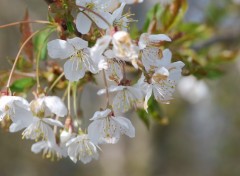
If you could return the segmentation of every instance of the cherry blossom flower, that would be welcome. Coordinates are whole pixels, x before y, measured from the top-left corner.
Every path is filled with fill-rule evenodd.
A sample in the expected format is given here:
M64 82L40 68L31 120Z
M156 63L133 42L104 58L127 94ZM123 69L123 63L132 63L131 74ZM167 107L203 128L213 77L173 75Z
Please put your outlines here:
M43 140L43 141L38 142L32 145L31 150L33 153L37 154L41 152L42 150L43 152L43 157L50 158L52 160L54 160L55 156L58 159L60 159L64 157L68 157L67 156L56 143L51 143L53 142Z
M29 118L33 119L31 124L22 132L23 138L35 140L42 139L54 142L55 138L53 130L50 126L50 125L54 126L63 127L62 123L60 121L50 118L53 114L60 117L64 117L67 113L67 109L64 104L59 97L53 96L45 96L45 97L34 99L30 104L30 109L32 113Z
M90 141L87 134L82 134L68 141L66 145L67 145L68 149L68 154L71 160L75 163L79 160L85 164L89 163L92 159L98 159L98 152L97 150L98 146L97 146Z
M90 52L88 46L88 42L80 38L76 37L75 38L64 40L57 39L49 42L47 46L48 48L48 53L51 58L55 59L59 58L60 59L64 59L69 58L64 65L64 72L67 79L72 82L74 81L78 81L80 79L84 77L86 71L89 71L93 73L97 73L98 71L97 67L92 60L90 56Z
M111 19L111 14L106 10L111 6L112 2L110 0L106 0L102 1L98 0L76 0L76 4L79 6L82 6L78 9L81 9L76 18L76 26L78 31L83 34L87 34L89 31L91 27L92 23L92 20L99 28L103 29L107 29L109 27L107 23L100 18L98 16L91 12L82 8L80 8L83 7L95 12L96 13L103 17L104 19L109 20Z
M113 36L107 35L103 36L102 38L98 39L96 43L91 49L91 55L94 61L98 66L99 70L106 69L108 68L106 57L108 58L115 58L119 60L130 62L137 68L136 60L138 59L138 51L137 46L134 45L131 40L130 36L127 32L123 31L119 31L115 33L114 32ZM111 51L109 48L110 42L113 46ZM106 56L105 58L104 56L105 54Z
M12 132L16 132L21 130L25 128L31 124L32 123L32 119L31 114L29 107L29 103L24 98L16 96L3 96L1 97L0 98L0 121L4 118L8 117L12 120L12 124L10 126L9 131Z
M147 103L152 94L153 94L156 100L162 103L167 103L167 105L172 98L172 94L174 93L175 89L177 83L181 77L181 72L184 65L184 63L180 61L172 63L171 62L171 53L168 49L163 52L164 57L158 63L157 61L158 66L159 67L155 69L155 71L150 80L146 80L145 76L143 74L142 76L138 82L138 86L145 92L145 100L144 107L146 111L148 107Z
M91 119L90 120L94 121L89 125L88 130L88 134L91 141L95 144L101 144L108 143L113 144L117 143L120 138L121 134L124 134L132 138L135 137L135 129L132 124L130 120L124 117L118 116L113 115L112 111L109 109L107 109L103 111L97 111Z
M160 58L160 51L158 47L156 47L154 46L162 41L171 41L171 39L167 36L163 34L153 35L147 34L145 33L141 35L138 45L139 45L141 56L142 62L146 70L147 71L154 70L157 66L158 59L159 60L165 60Z
M137 103L143 102L143 94L142 90L135 86L110 86L108 89L109 92L117 92L116 96L114 97L112 105L114 110L114 112L121 113L127 112L129 110L134 107L136 107ZM99 96L100 95L106 92L106 89L101 89L103 90L98 91Z

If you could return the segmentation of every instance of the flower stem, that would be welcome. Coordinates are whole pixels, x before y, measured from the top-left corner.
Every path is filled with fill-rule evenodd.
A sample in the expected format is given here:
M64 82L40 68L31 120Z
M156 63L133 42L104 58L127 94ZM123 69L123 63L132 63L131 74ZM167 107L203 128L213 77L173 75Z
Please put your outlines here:
M108 108L110 104L109 103L109 94L107 81L105 72L103 69L103 77L106 91L107 107Z
M70 98L71 94L70 96L71 92L71 82L69 82L68 85L68 93L67 91L68 99L68 113L70 117L71 115L71 105Z
M32 38L34 36L41 31L39 30L35 32L30 35L25 41L20 48L15 59L14 63L9 76L6 87L8 90L10 85L11 79L12 77L16 66L17 62L18 61L20 57L19 57L21 53L21 52L25 46Z
M51 24L51 22L47 21L37 20L34 20L30 21L20 21L7 24L3 25L0 26L0 29L13 26L26 23L31 23L46 24Z
M63 73L57 77L56 80L55 80L47 91L48 94L56 85L61 79L64 75L64 73Z

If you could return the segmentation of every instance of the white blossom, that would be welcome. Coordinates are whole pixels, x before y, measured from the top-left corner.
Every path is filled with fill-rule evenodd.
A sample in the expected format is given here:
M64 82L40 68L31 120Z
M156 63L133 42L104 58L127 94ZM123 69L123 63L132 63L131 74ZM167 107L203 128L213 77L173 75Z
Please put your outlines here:
M109 92L117 92L113 100L112 107L113 105L114 112L121 113L122 113L126 112L132 108L137 106L137 104L142 102L143 100L143 93L141 89L135 86L110 86L108 89ZM105 93L107 89L103 89L98 92L99 95Z
M68 155L65 155L61 148L55 143L53 143L49 141L44 140L39 142L38 142L32 145L31 150L33 153L37 154L41 152L42 150L43 152L43 157L50 158L50 159L54 160L55 156L58 159L60 159L67 156Z
M164 60L164 58L161 58L161 54L159 48L154 45L157 45L159 42L164 41L171 41L171 39L167 36L163 34L152 35L145 33L141 35L138 45L139 45L141 55L142 63L147 71L153 70L158 67L158 63L156 63L160 60ZM165 53L163 53L163 57L165 57Z
M55 136L53 130L50 126L54 126L63 127L62 123L60 121L50 118L51 116L55 115L60 117L64 117L67 113L67 109L64 104L59 97L53 96L43 96L45 97L38 98L34 100L30 103L30 109L32 113L29 118L33 119L31 124L22 132L23 138L35 140L43 139L46 140L53 142L55 141Z
M109 59L110 58L115 58L115 59L124 61L131 62L134 67L137 68L136 60L138 59L138 48L132 42L130 36L127 32L123 31L119 31L113 34L113 36L107 35L106 35L97 40L96 44L91 48L91 56L96 64L98 65L99 70L106 69L108 68L108 63L107 65L106 57ZM110 44L114 45L113 46L112 49L108 49Z
M188 77L183 77L179 82L177 88L182 98L189 102L189 103L194 104L199 102L207 97L209 97L209 89L206 83L202 80L198 80L193 76L186 76Z
M67 142L67 144L66 144L68 148L68 154L71 160L75 163L79 160L83 162L84 164L88 163L93 159L98 159L99 154L98 156L97 146L91 142L86 134L81 134Z
M148 81L143 74L142 76L138 82L138 86L145 92L145 100L144 107L146 111L148 107L147 103L152 94L153 94L156 100L162 103L168 103L170 102L168 101L172 99L172 94L174 93L176 85L180 78L181 78L181 74L184 63L180 61L172 63L171 62L171 53L168 49L163 52L165 56L160 60L157 62L158 66L155 70L152 76Z
M0 122L3 118L8 117L12 120L12 123L9 128L10 132L16 132L21 130L24 128L25 128L32 123L32 119L31 114L29 107L29 103L24 98L16 96L4 96L0 97Z
M80 11L77 16L76 19L76 26L78 31L83 34L87 34L89 31L91 27L92 23L92 20L99 28L103 29L107 29L109 27L108 24L96 15L93 13L80 7ZM101 16L106 20L110 20L111 19L111 15L107 10L111 5L112 4L111 0L103 0L105 1L97 0L76 0L76 4L79 6L81 6L90 10L93 11Z
M124 134L132 138L135 137L135 129L132 124L130 120L124 117L118 116L113 115L112 111L109 109L107 109L103 111L97 111L91 119L90 120L94 121L89 125L88 130L88 134L90 139L93 143L98 144L108 143L113 144L117 143L120 138L121 134Z
M75 38L64 40L57 39L49 42L47 46L48 50L48 53L51 58L55 59L59 58L60 59L64 59L69 58L64 65L64 70L65 76L70 82L77 81L84 77L86 71L89 71L93 73L97 73L98 71L97 67L92 60L90 56L90 51L88 47L88 42L80 38L76 37Z

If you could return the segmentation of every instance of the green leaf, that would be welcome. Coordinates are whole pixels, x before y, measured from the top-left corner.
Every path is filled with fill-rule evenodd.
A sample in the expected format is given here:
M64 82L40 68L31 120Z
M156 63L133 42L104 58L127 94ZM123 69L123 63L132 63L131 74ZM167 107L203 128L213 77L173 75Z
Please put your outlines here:
M164 112L159 103L155 100L153 96L149 99L148 105L149 107L148 106L148 111L151 116L151 118L155 120L160 123L161 123L163 117L164 119L165 115Z
M207 72L207 73L206 77L210 79L216 79L224 75L224 72L222 70L215 68L217 69L209 69Z
M167 6L167 8L166 8L161 16L161 21L163 25L165 31L167 31L181 23L183 20L188 8L188 5L187 0L176 0L172 3L175 4L171 6Z
M144 123L149 130L150 126L150 120L152 119L159 123L159 124L163 125L167 125L169 121L168 118L169 117L166 117L164 112L159 103L155 100L153 96L152 95L148 102L148 113L143 109L137 109L137 113L139 117Z
M34 49L36 54L37 54L37 58L38 56L40 60L45 60L47 56L47 45L48 39L50 35L52 32L52 30L51 29L48 29L44 30L34 37L34 42L33 40L34 45Z
M149 26L153 20L154 19L158 20L159 22L162 13L163 11L163 10L162 6L158 3L155 5L154 6L154 7L148 11L145 23L143 29L144 32L147 32L149 27Z
M145 113L147 112L143 109L137 109L137 113L139 117L140 118L147 128L148 130L150 127L150 119L148 113Z
M36 81L34 80L36 79L30 78L21 78L23 79L19 79L13 82L13 83L10 87L11 91L14 92L22 92L27 90L28 89L29 89L34 86Z

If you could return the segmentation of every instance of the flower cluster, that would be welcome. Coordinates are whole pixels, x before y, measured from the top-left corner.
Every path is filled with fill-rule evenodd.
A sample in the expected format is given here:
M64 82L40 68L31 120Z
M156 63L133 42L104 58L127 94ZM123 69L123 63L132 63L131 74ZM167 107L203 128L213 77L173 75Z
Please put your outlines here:
M128 31L129 24L132 20L129 14L123 14L124 8L126 4L140 3L144 0L108 0L104 1L94 0L76 0L76 6L79 11L75 18L76 28L81 35L65 39L56 39L48 42L47 47L49 56L53 59L65 59L63 67L65 77L69 82L69 86L74 85L83 79L87 73L94 75L102 73L105 86L105 88L98 91L97 95L106 94L107 104L106 108L96 112L90 120L92 121L86 131L74 126L71 119L71 108L66 108L63 101L58 96L47 96L46 93L38 95L29 103L23 98L16 96L2 96L0 99L0 119L4 120L8 119L12 122L9 128L9 132L15 132L23 130L22 135L24 139L29 139L34 140L38 143L33 144L32 149L33 153L38 153L42 151L44 156L52 158L56 157L60 158L69 156L71 160L76 163L80 159L83 163L87 163L94 159L98 159L99 144L114 144L118 142L122 133L131 138L135 137L135 129L131 122L128 118L123 117L125 112L138 107L143 107L147 113L148 109L148 101L152 95L159 103L167 103L171 100L177 83L181 76L182 69L184 65L181 61L172 62L172 52L168 49L163 49L162 44L166 42L171 42L171 40L166 34L154 34L142 33L138 41L132 40ZM102 36L97 38L93 44L88 41L84 36L88 34L93 29L99 30ZM129 79L126 71L127 67L131 67L134 71L138 72L138 80L133 84L133 80ZM111 94L115 95L110 103L110 97ZM69 88L67 96L72 96ZM61 123L65 120L65 126Z

